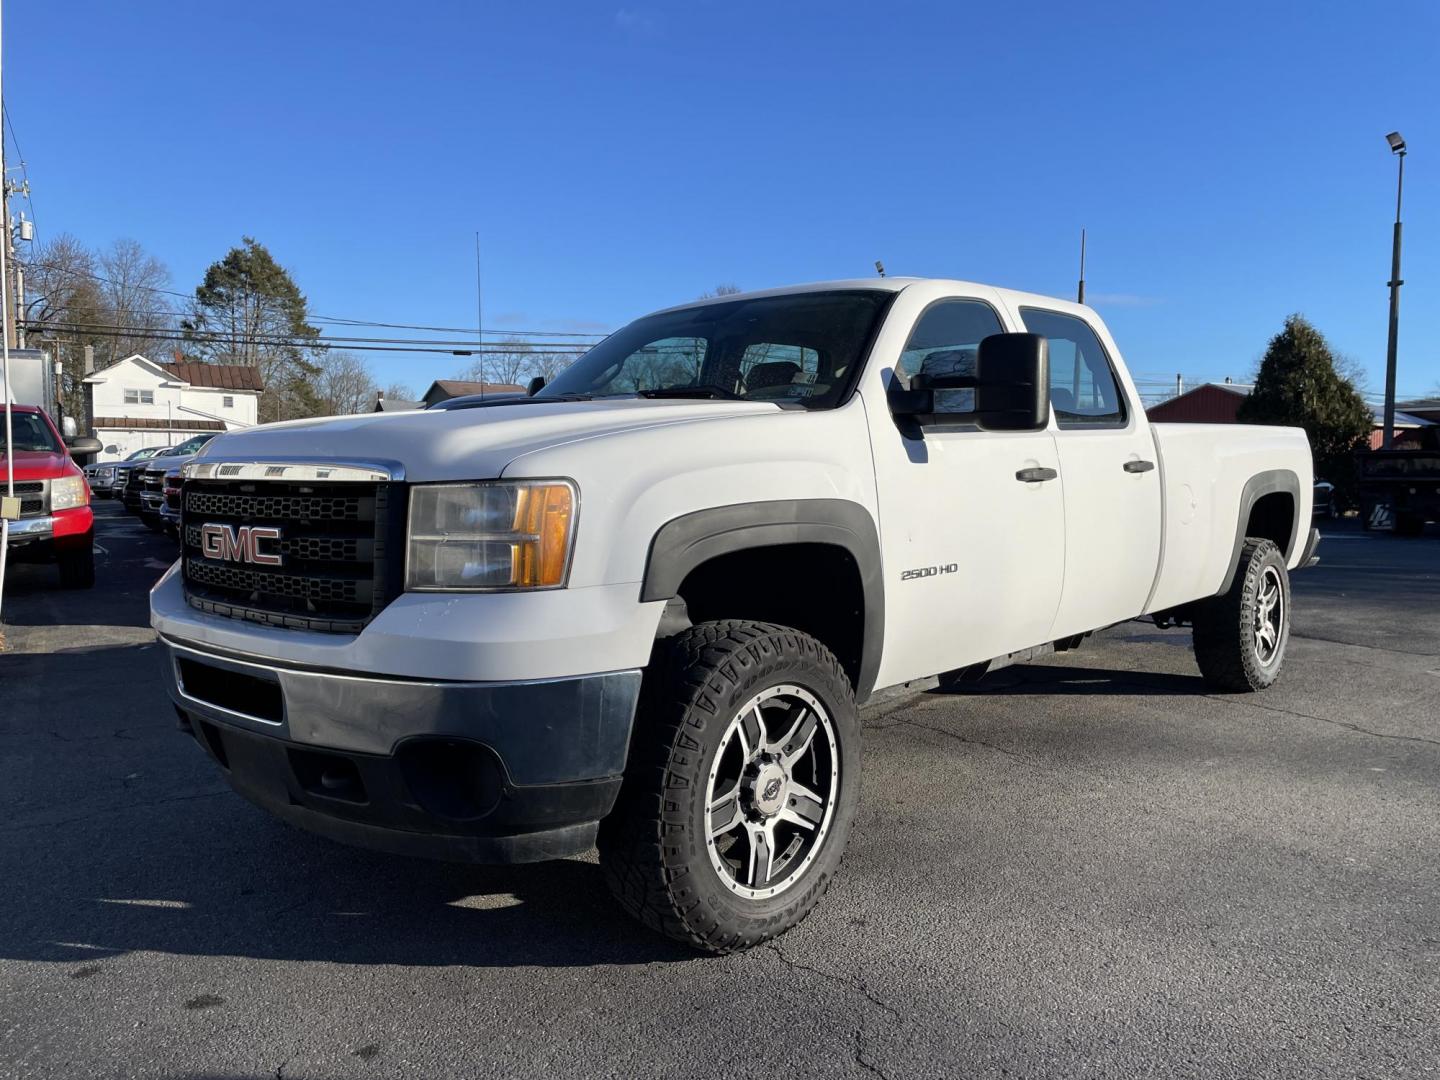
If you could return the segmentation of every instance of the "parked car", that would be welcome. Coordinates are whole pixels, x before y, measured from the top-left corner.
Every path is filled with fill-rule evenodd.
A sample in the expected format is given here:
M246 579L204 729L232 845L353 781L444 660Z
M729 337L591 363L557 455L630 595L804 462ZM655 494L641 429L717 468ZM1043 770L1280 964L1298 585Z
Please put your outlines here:
M137 471L139 478L137 488L139 503L139 515L150 530L159 531L165 526L161 516L164 499L164 482L166 474L173 467L181 466L213 439L216 433L206 433L193 437L161 454L155 456Z
M117 467L112 489L113 497L121 499L123 507L132 513L139 513L141 504L140 496L143 470L155 457L171 453L175 447L163 447L149 448L144 457L133 455L124 463ZM145 452L137 450L137 455Z
M163 498L159 510L159 516L162 528L167 535L178 541L180 537L180 501L183 479L183 465L175 464L168 466L163 477L162 494Z
M1316 518L1336 519L1339 515L1334 485L1324 479L1316 478L1313 487L1312 515Z
M618 902L647 925L697 948L720 952L756 945L802 920L836 873L860 795L858 706L878 690L934 676L956 681L1048 651L1075 649L1090 632L1136 617L1194 627L1195 656L1207 686L1228 692L1264 690L1280 676L1290 628L1289 572L1313 560L1311 448L1296 428L1151 424L1106 326L1089 307L966 282L885 278L726 296L652 314L608 337L535 395L439 413L362 416L256 428L220 436L184 468L182 557L150 593L170 694L187 729L240 793L284 820L344 842L410 855L502 862L563 858L594 846Z
M14 487L17 504L9 529L8 558L17 562L45 562L58 564L61 584L68 588L89 588L94 584L93 523L89 488L82 470L71 458L71 453L95 453L102 447L94 438L64 438L42 408L15 404L12 408ZM0 427L0 497L8 492L9 472L4 427Z
M117 491L123 488L126 474L134 463L147 460L162 448L150 447L134 451L121 462L93 463L85 466L84 470L93 494L103 498L109 498Z

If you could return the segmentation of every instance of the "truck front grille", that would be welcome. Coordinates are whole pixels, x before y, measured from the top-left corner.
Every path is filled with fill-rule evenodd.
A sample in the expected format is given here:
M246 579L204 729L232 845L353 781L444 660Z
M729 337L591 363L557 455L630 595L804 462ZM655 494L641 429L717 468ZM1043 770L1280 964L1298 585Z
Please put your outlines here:
M339 633L357 633L399 593L403 536L403 488L399 484L187 479L181 490L183 573L187 597L191 605L211 613L279 626ZM278 528L281 537L260 541L259 555L281 557L279 567L246 561L254 552L227 550L225 559L206 555L202 531L207 524L226 529L224 548L244 547L227 541L241 539L245 527Z
M47 501L45 495L45 481L17 481L14 485L14 493L20 500L20 513L22 517L32 517L41 516L46 513ZM0 494L3 494L3 481L0 481Z

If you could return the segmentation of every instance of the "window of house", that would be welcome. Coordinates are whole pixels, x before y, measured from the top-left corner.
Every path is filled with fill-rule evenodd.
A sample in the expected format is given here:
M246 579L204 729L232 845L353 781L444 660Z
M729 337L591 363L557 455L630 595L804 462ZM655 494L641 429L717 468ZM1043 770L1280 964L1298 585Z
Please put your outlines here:
M903 387L909 389L911 377L922 372L932 376L974 374L979 343L986 337L1003 332L1003 327L995 310L983 301L958 299L936 302L922 314L903 350L894 371ZM935 391L936 413L961 413L974 411L974 389L953 389Z
M137 404L154 405L154 391L150 389L144 389L126 388L124 392L124 403L128 405Z
M1022 308L1020 314L1027 331L1045 336L1049 342L1050 397L1057 424L1061 428L1105 426L1122 427L1126 421L1125 405L1114 373L1103 347L1089 324L1076 316L1040 309Z
M226 395L222 397L222 407L225 409L232 409L234 406L234 396Z

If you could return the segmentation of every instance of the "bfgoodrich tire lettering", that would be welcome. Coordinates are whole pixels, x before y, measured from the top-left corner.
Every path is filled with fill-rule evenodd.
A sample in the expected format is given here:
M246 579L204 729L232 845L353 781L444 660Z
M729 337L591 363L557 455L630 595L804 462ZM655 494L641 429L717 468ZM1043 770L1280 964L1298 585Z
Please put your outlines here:
M697 625L661 644L647 679L625 781L616 809L601 825L598 843L606 880L619 903L649 927L706 952L726 952L753 946L794 926L815 906L839 865L858 798L860 762L859 731L852 688L837 660L822 644L796 630L769 624L728 620ZM780 836L780 852L760 848L776 858L773 877L755 869L745 837L767 829ZM738 723L759 701L767 736L742 735ZM742 815L716 809L732 791L745 799ZM736 845L727 858L710 841Z
M1283 555L1272 541L1247 537L1230 590L1201 604L1195 615L1193 637L1195 656L1202 676L1212 688L1232 692L1264 690L1277 680L1283 663L1290 627L1290 588Z

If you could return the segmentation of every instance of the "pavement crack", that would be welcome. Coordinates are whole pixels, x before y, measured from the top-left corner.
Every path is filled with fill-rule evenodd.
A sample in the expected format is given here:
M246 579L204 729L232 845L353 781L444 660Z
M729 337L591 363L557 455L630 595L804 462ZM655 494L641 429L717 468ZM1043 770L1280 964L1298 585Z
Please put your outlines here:
M1379 732L1356 724L1258 702L1240 700L1232 695L1218 695L1206 694L1208 700L1246 707L1326 724L1356 733L1382 739L1418 743L1440 747L1440 740L1418 736Z
M787 955L778 943L771 941L765 947L776 956L784 966L791 969L807 972L833 984L859 993L874 1005L896 1018L900 1019L900 1011L874 994L865 983L863 979L827 971L805 964Z
M880 1077L884 1080L889 1080L888 1076L880 1067L866 1057L864 1031L863 1026L856 1029L855 1034L855 1063L870 1074Z
M884 725L867 725L872 730L884 730L903 725L927 731L945 736L963 744L985 748L1009 757L1023 764L1044 772L1054 771L1021 754L1002 746L982 740L965 736L941 727L923 723L917 720L901 718Z

